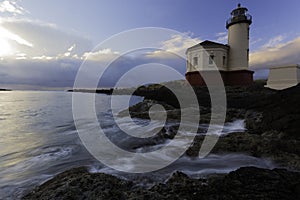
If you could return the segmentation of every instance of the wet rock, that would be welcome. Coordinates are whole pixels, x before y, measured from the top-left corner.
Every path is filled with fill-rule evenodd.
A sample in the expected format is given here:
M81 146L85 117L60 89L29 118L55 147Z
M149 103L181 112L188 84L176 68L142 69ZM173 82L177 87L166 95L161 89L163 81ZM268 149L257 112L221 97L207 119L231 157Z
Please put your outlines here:
M220 199L298 199L300 196L300 194L298 190L300 182L299 178L300 172L290 172L286 170L282 169L277 169L271 170L252 167L244 167L230 173L224 177L221 181L215 181L211 183L212 187L208 190L215 191Z
M279 165L283 167L287 167L291 169L300 170L300 144L299 140L292 139L288 139L282 140L281 135L277 132L267 132L263 135L253 134L245 132L239 133L232 133L225 136L221 136L212 151L212 153L224 154L229 153L244 153L252 156L259 157L263 157L268 158L274 161ZM203 141L205 136L199 135L195 137L194 141L187 151L186 150L186 155L192 157L197 157Z
M300 106L297 106L300 99L300 85L281 91L277 91L265 88L263 82L258 82L253 85L248 87L226 87L227 105L226 122L230 122L239 119L245 119L245 123L247 131L246 133L241 133L231 134L225 137L221 137L214 150L216 152L241 152L260 157L263 156L273 159L282 165L293 168L299 169L299 159L300 155L297 145L299 145L300 129L299 123L300 121ZM136 107L132 107L132 116L137 117L145 118L149 117L148 113L150 102L159 99L161 104L166 108L168 115L168 119L180 121L180 110L173 106L172 98L168 98L164 101L164 89L156 87L151 88L151 95L146 96L146 100ZM208 124L211 120L210 105L210 97L207 88L203 87L195 87L194 90L198 97L200 108L200 123ZM198 135L192 145L185 154L192 156L197 156L204 136ZM147 89L144 88L143 93L136 89L137 94L143 95L147 94ZM184 93L184 89L185 85L181 83L177 86ZM146 103L148 106L141 106Z
M226 121L230 121L235 118L245 118L246 120L247 129L252 133L259 134L269 131L277 131L286 133L285 137L290 138L299 139L300 135L300 128L299 124L300 118L300 106L297 106L300 100L300 85L281 91L272 90L264 87L263 82L259 82L251 86L245 87L226 87L227 107L227 112ZM211 107L210 102L210 96L206 87L195 87L194 90L197 95L200 107L202 108L200 113L203 118L201 122L208 122L210 118L209 112ZM150 96L145 91L142 93L137 90L135 94L143 96L147 99L159 101L178 109L177 101L178 101L174 95L166 96L163 89L158 89L152 88ZM185 85L181 83L178 86L182 92L182 96L186 96L188 100L188 95L184 94L185 88L184 90ZM179 112L178 110L172 114L172 119L178 119ZM191 106L187 103L186 107ZM171 113L171 109L167 111Z
M263 129L262 119L263 121L263 113L261 112L257 112L252 110L248 110L245 115L245 119L246 129L250 132L256 134L261 134L263 130L262 127Z
M300 139L300 128L299 124L300 120L300 106L296 106L300 99L300 85L293 87L285 90L279 91L274 91L274 93L269 95L270 96L262 101L256 102L253 106L253 110L260 112L262 116L260 120L256 122L256 127L253 127L253 132L263 133L269 131L274 131L286 133L284 138L292 139L290 138L296 139Z
M139 149L144 152L144 151L148 150L146 149L160 144L164 144L167 140L171 140L172 139L176 136L178 128L178 126L168 126L161 128L157 128L157 130L153 130L154 133L158 133L151 137L150 137L146 139L140 139L143 141L138 142L136 138L135 140L132 145L131 145L129 150L133 150L134 151L138 149Z
M152 200L161 199L239 199L263 199L268 200L279 199L283 200L288 199L299 199L300 195L300 173L290 171L283 169L275 169L271 170L252 167L244 167L225 175L216 175L200 179L194 179L181 172L176 172L164 183L157 184L150 188L146 188L139 186L134 186L132 182L123 180L110 175L100 173L94 174L87 172L85 168L79 168L73 169L58 175L51 180L43 184L22 198L31 200L40 199L103 199L107 200L116 199L137 199L135 200L146 199Z
M165 103L166 102L161 102L154 100L145 100L143 101L130 107L129 109L129 113L132 118L150 119L149 113L151 108L156 105L160 105L164 108L167 113L167 119L171 119L176 120L180 119L180 109L176 109L172 106ZM121 111L118 116L121 117L123 117L127 115L128 114L128 110L123 110L125 111Z
M64 200L71 199L126 199L125 191L130 191L133 186L131 182L119 179L111 175L99 173L93 174L88 172L88 171L84 166L79 168L71 169L56 176L50 180L38 187L22 198L27 200L42 199L55 199L59 200L66 199Z
M150 189L151 193L157 192L160 194L162 199L174 198L175 199L252 199L295 199L299 198L300 194L298 190L300 182L299 177L300 173L296 172L292 172L282 169L277 169L271 170L252 167L245 167L237 170L226 175L214 176L207 179L192 179L185 175L179 172L175 173L166 184L157 185Z

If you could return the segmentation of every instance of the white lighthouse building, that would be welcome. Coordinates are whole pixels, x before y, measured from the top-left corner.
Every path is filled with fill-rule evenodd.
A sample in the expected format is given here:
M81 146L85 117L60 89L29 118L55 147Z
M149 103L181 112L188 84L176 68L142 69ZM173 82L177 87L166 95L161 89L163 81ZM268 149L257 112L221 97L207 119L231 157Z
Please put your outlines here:
M215 66L216 66L221 75L225 85L249 85L253 83L253 71L249 71L249 32L252 21L252 16L247 13L248 9L238 4L238 7L231 12L231 17L226 22L226 27L228 30L228 44L222 44L210 41L205 41L189 48L186 50L187 62L186 79L193 85L205 85L205 82L201 75L205 74L205 76L212 76L216 73Z

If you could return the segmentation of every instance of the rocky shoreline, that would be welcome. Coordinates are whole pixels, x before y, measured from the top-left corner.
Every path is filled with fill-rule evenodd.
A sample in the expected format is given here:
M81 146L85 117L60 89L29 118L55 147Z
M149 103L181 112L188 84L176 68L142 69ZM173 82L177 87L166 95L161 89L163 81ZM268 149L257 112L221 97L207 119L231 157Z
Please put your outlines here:
M176 172L167 180L163 183L156 184L149 188L137 186L130 181L118 178L111 175L100 173L89 173L86 168L82 167L69 170L58 175L35 189L22 198L25 200L52 199L103 199L107 200L114 199L147 199L151 200L164 199L203 199L207 200L222 199L250 199L260 199L271 200L278 199L283 200L298 199L300 195L300 172L287 171L286 169L277 169L271 170L252 167L244 167L225 175L216 175L203 179L194 179L181 172Z
M272 159L281 166L294 170L300 170L300 128L299 124L300 120L300 107L296 105L300 100L300 85L285 90L279 91L271 90L264 87L265 82L258 82L251 86L247 87L226 87L227 105L226 122L231 122L238 119L244 119L245 123L246 131L242 133L237 133L221 136L217 144L213 149L213 153L223 153L234 152L245 153L257 157L264 157ZM136 95L144 96L146 100L129 108L132 117L149 119L148 111L151 106L155 104L162 104L167 111L167 120L180 121L180 110L178 107L176 97L171 95L166 95L169 91L165 86L150 90L149 95L144 87L141 91L139 89L135 91ZM200 124L207 124L211 119L209 94L207 88L194 88L200 103ZM197 156L204 137L203 135L197 135L193 144L186 153L189 156ZM184 84L178 84L177 88L181 88L184 92ZM176 133L176 126L172 128Z
M167 180L163 183L158 183L150 188L146 188L136 185L130 181L121 179L110 175L99 173L92 174L84 167L69 170L58 175L27 194L23 199L300 199L300 147L299 143L300 121L300 107L296 105L300 100L300 85L280 92L264 88L264 83L260 82L248 87L226 87L227 103L226 123L239 119L245 119L246 131L221 136L212 152L217 154L236 153L242 153L257 157L261 157L271 159L283 169L263 169L252 167L243 167L228 174L219 174L200 179L194 179L181 172L176 172ZM145 97L144 101L130 108L130 117L149 119L149 108L153 105L159 103L167 110L167 120L180 121L180 111L178 102L175 96L165 87L155 85L136 89L133 94ZM201 117L199 123L204 124L210 122L210 100L207 88L194 88L199 101ZM172 126L159 132L147 145L153 145L160 141L174 138L178 127ZM204 136L199 134L185 154L191 157L197 157L203 140ZM177 82L176 88L182 89L184 95L185 82ZM118 90L115 94L125 94L132 93L132 90Z

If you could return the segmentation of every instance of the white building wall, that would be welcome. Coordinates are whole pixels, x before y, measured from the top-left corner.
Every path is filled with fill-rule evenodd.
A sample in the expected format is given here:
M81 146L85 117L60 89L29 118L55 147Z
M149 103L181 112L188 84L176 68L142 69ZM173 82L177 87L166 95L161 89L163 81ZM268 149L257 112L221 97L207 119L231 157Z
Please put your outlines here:
M229 58L228 63L229 67L229 71L240 70L248 70L249 49L249 24L247 23L237 23L230 26L229 25L228 32L228 44L230 47Z
M224 49L220 48L211 48L205 49L202 47L198 47L200 48L195 48L187 52L187 59L188 57L187 64L187 72L201 71L206 70L216 70L216 66L219 70L227 70L228 63L228 51ZM210 55L214 56L213 64L209 64ZM194 63L194 58L197 57L198 59L198 63L196 66ZM223 65L223 56L225 56L225 62Z
M273 89L280 90L295 86L300 83L300 69L299 65L287 65L289 66L272 67L270 70L269 76L266 87Z
M227 70L228 66L227 62L228 60L228 53L225 49L221 49L222 48L218 49L215 49L210 52L213 52L208 54L213 54L214 56L214 61L219 70ZM225 56L225 63L223 63L223 56Z

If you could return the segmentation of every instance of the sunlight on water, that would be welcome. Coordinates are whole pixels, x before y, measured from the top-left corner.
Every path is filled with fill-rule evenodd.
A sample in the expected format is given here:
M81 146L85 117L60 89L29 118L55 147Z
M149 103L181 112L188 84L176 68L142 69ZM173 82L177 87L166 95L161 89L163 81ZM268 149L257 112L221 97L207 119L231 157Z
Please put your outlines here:
M72 94L64 92L35 92L15 91L13 92L0 92L0 125L1 129L0 136L0 199L15 199L20 198L23 193L56 174L70 168L87 165L88 166L97 162L86 150L82 145L75 128L72 113ZM108 98L104 95L96 95L96 104L100 113L107 112ZM136 103L142 99L137 98ZM84 96L92 94L81 94Z
M72 154L78 152L80 141L74 136L63 136L65 132L76 131L71 129L60 132L58 126L68 125L72 122L71 107L71 95L60 92L23 92L6 92L0 93L0 125L1 129L0 138L0 191L6 191L0 195L5 198L19 197L22 191L22 187L26 186L30 187L46 178L51 176L55 173L61 171L59 165L63 164L68 159L71 164L75 159L70 159ZM55 169L55 164L59 167Z

